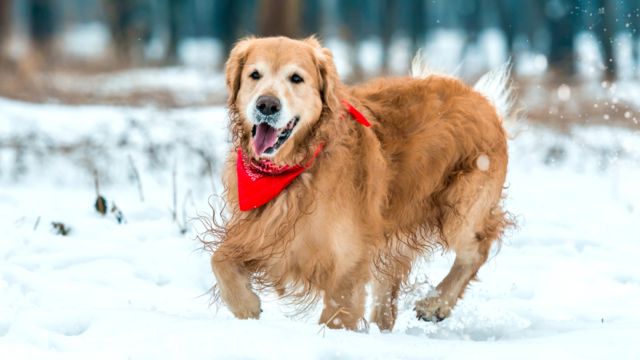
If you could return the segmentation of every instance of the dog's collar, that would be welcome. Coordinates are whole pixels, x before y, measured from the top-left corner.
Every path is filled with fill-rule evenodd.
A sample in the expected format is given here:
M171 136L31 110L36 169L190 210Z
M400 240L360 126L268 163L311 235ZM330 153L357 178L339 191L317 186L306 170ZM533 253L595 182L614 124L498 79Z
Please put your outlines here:
M257 160L246 156L240 147L237 150L237 162L236 166L237 174L239 207L241 211L249 211L262 206L276 197L294 180L303 172L311 166L323 148L324 144L320 144L315 151L313 156L306 164L288 165L278 165L267 159L263 159ZM346 100L342 100L342 103L354 120L366 127L371 126L365 116Z
M342 99L344 100L341 100L342 103L346 108L349 113L353 118L355 120L362 125L366 127L370 127L371 125L364 115L360 112L350 103L346 100Z

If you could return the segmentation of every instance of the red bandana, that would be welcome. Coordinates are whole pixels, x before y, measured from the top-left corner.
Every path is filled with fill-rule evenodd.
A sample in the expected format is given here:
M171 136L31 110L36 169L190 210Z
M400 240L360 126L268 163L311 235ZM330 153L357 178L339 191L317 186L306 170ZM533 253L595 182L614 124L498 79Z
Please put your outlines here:
M255 160L247 158L243 153L241 148L237 148L237 171L238 189L239 207L241 211L247 211L255 209L262 206L276 197L294 180L303 172L312 165L315 159L319 154L323 147L322 143L316 150L312 159L307 164L288 166L290 165L279 166L266 159ZM342 102L351 116L359 123L367 127L371 125L364 116L348 102L344 100Z

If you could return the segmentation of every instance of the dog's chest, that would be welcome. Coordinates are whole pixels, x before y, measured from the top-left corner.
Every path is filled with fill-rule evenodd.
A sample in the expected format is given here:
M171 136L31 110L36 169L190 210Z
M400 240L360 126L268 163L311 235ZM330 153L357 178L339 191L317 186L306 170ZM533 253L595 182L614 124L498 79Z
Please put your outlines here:
M289 268L285 270L295 276L319 286L328 281L332 281L345 275L359 262L363 255L363 246L358 229L351 220L349 216L333 216L334 211L320 210L308 218L300 227L304 231L297 231L295 237L288 247L284 264Z

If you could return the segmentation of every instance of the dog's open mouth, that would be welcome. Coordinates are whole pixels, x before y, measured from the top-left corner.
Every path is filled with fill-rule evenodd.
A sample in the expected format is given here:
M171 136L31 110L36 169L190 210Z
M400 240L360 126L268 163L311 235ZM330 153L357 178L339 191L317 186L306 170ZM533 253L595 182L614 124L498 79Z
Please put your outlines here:
M253 126L252 130L253 148L256 155L260 156L264 154L272 154L288 139L299 120L299 116L297 116L290 120L284 128L277 129L265 122Z

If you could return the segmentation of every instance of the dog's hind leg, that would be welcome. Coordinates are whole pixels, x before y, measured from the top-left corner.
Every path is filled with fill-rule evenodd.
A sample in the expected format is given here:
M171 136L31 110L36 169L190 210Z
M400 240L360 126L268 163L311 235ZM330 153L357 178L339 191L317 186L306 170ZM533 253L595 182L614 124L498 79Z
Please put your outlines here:
M462 296L464 291L468 284L475 276L479 269L486 260L488 251L469 250L471 251L457 253L455 261L453 266L448 274L436 288L437 295L431 297L427 297L416 302L415 307L417 317L423 320L436 322L444 319L449 316L458 299Z
M428 321L439 321L449 316L458 299L462 296L467 286L487 259L492 242L499 238L506 223L504 212L500 209L499 204L502 183L483 181L482 176L476 173L467 175L467 179L460 179L459 183L452 185L451 192L449 198L456 207L458 214L444 219L443 232L449 247L455 249L456 255L454 263L450 271L436 288L437 296L427 297L415 303L416 317Z
M261 312L260 301L259 297L251 290L251 285L248 272L242 263L238 262L226 257L222 251L218 250L214 254L211 259L212 269L216 277L221 299L238 319L259 318Z
M402 282L401 278L395 276L391 277L389 276L379 275L381 279L375 279L373 286L373 301L374 301L370 316L370 321L378 326L381 331L391 331L395 323L397 315L397 300Z

